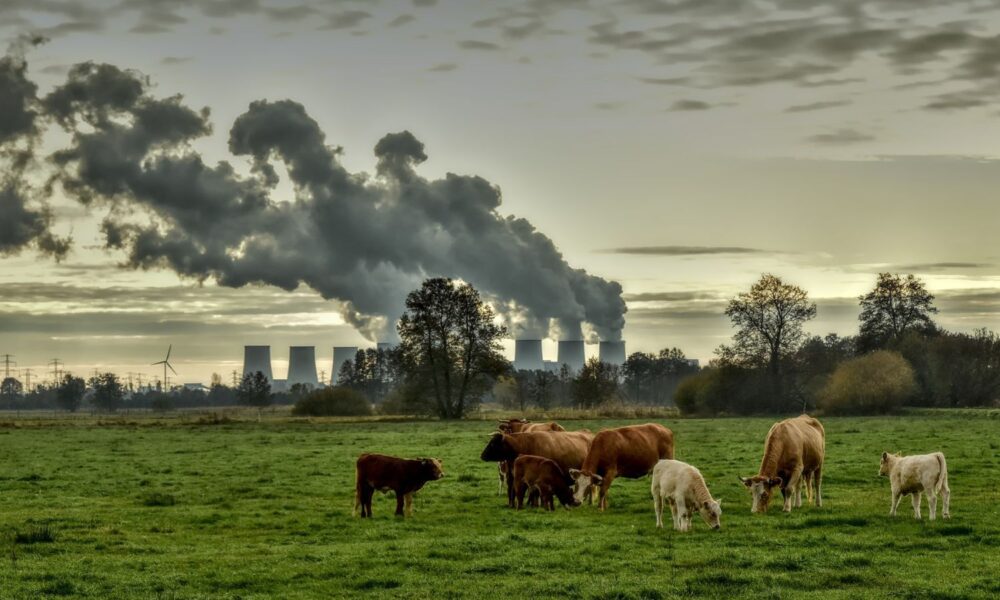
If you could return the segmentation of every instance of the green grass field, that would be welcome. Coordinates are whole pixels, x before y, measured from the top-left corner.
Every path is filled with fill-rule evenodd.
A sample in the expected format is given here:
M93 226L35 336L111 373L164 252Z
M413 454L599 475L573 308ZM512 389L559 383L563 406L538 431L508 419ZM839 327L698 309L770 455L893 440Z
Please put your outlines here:
M477 458L491 430L492 421L321 423L273 421L205 425L144 422L118 425L57 422L0 427L0 598L71 597L110 598L245 598L400 597L733 598L997 598L1000 594L1000 420L974 413L886 418L826 418L825 506L751 516L749 498L736 476L754 474L771 419L674 420L663 423L675 431L677 458L700 467L714 496L723 498L723 529L714 533L698 519L690 534L655 529L648 480L619 480L612 486L610 511L602 515L590 506L548 513L535 510L511 511L497 492L496 467ZM419 492L413 519L395 519L393 498L376 494L373 520L352 519L354 459L362 451L443 458L446 477ZM942 450L948 456L953 519L915 522L906 498L896 519L888 518L889 482L876 476L882 449L914 453ZM568 429L614 427L626 421L564 421Z

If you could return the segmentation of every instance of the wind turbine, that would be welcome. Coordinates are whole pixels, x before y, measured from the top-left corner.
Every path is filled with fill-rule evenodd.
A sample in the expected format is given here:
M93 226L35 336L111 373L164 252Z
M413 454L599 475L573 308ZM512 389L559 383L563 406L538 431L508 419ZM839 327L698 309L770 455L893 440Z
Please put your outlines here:
M164 380L163 391L166 392L168 387L168 382L167 371L168 367L174 374L178 374L177 373L169 362L169 360L172 348L172 344L168 346L168 351L165 359L151 364L154 366L162 364L164 371Z

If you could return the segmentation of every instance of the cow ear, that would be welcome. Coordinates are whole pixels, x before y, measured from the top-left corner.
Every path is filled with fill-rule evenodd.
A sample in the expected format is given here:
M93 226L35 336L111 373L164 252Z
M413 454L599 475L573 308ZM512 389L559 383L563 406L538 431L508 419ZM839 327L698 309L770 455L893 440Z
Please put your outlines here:
M581 471L577 469L571 468L570 468L568 472L571 478L575 479L580 475Z
M768 483L770 487L782 486L783 481L781 477L774 477L769 480Z
M883 450L882 456L882 460L884 460L888 458L888 452L884 451Z
M752 481L750 478L746 478L739 476L738 477L738 478L742 484L748 488L752 486Z
M708 510L710 506L710 504L708 501L704 501L706 502L703 502L703 508L707 510Z
M591 481L594 485L598 485L602 483L603 479L603 477L595 474L591 476Z

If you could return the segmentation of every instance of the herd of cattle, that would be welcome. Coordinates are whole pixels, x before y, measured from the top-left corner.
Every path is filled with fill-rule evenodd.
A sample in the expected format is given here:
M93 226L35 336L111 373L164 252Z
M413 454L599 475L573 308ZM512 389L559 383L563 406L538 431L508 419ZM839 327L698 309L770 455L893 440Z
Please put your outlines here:
M606 429L595 434L587 430L567 431L557 423L533 423L519 419L502 420L482 452L481 460L499 464L500 493L506 488L509 507L523 508L526 495L530 504L554 510L554 498L567 508L596 500L600 511L607 509L609 488L616 477L640 478L652 473L651 488L657 527L662 527L664 501L670 506L675 530L688 531L696 511L713 530L721 527L721 505L711 495L699 469L674 459L674 437L672 431L656 423ZM807 501L822 507L822 479L825 450L825 432L821 423L807 414L775 423L767 434L758 474L739 479L752 495L752 513L766 512L776 487L782 493L786 513L802 505L802 491L805 486ZM357 459L355 513L360 508L362 517L370 517L373 491L396 493L396 515L412 514L414 494L428 482L443 478L441 460L429 458L409 459L366 453ZM919 520L922 493L927 495L930 519L935 519L938 495L942 500L942 517L949 518L950 493L944 454L939 453L906 457L883 452L879 474L890 478L892 497L890 515L894 515L903 495L912 495L914 514Z

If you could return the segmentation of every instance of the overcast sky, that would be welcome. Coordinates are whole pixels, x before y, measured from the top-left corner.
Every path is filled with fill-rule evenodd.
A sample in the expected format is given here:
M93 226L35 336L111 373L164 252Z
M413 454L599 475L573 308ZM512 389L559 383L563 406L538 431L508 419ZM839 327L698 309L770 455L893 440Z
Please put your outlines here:
M872 287L877 271L916 272L937 296L940 323L949 329L1000 328L1000 112L1000 12L992 2L967 0L772 0L539 0L511 2L456 0L283 2L262 0L176 1L10 0L0 3L0 37L9 44L35 33L50 41L26 50L27 74L41 98L65 82L73 64L90 60L149 76L148 99L183 95L182 105L207 112L211 133L200 133L169 152L198 152L206 164L230 162L240 182L261 176L255 148L235 153L230 129L256 100L299 103L326 137L316 150L339 147L338 163L376 197L396 191L403 176L390 171L401 156L433 191L447 184L449 173L481 177L501 190L503 203L485 212L525 219L552 242L570 269L586 269L590 283L619 282L628 308L623 335L630 352L676 346L704 361L732 334L723 312L726 300L769 271L805 288L820 307L809 331L853 334L857 326L857 296ZM311 270L295 292L269 285L219 286L215 275L182 278L163 258L139 264L127 247L111 247L101 225L111 212L123 219L120 199L83 203L60 183L48 198L33 196L32 207L51 206L50 234L73 245L58 263L38 238L0 248L0 350L39 375L56 356L80 374L97 368L150 374L170 343L182 381L201 381L241 366L243 344L271 344L277 378L283 376L288 345L316 345L320 368L330 371L331 346L372 343L344 320L345 280L319 281ZM36 150L41 161L69 144L71 134L49 123L42 126ZM268 192L271 203L296 200L303 192L274 159L280 182ZM372 150L388 133L410 131L416 140L397 138L390 154ZM474 261L455 261L448 272L475 280ZM294 260L331 250L304 243L295 249ZM52 170L44 165L27 176L38 189ZM515 284L485 277L501 299ZM386 280L355 276L374 296ZM397 225L393 235L404 242L411 232ZM489 269L512 268L485 256ZM448 191L462 201L467 184ZM548 341L545 357L555 359L555 342Z

